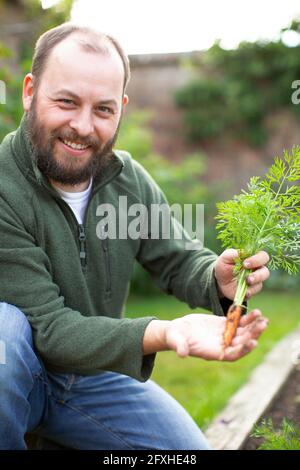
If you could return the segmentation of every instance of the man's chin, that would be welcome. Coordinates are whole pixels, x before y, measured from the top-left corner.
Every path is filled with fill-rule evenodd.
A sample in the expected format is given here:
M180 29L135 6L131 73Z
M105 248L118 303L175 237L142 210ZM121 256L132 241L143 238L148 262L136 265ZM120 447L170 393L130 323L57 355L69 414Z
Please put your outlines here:
M110 152L106 149L98 153L93 149L88 155L75 156L65 152L63 148L56 143L56 144L52 146L52 151L46 151L37 154L37 163L41 172L50 180L69 185L79 184L86 181L90 180L91 177L96 177L109 162L112 154L111 148L109 148Z
M55 163L56 167L60 169L64 172L68 172L79 171L83 170L91 165L91 163L92 159L90 158L82 159L84 158L72 157L73 158L67 157L63 157L65 158L59 158L55 159Z
M95 169L92 163L92 158L83 159L79 157L71 157L64 155L55 155L46 163L45 159L43 158L38 159L38 166L40 170L48 180L62 184L71 185L79 184L89 180L93 175Z

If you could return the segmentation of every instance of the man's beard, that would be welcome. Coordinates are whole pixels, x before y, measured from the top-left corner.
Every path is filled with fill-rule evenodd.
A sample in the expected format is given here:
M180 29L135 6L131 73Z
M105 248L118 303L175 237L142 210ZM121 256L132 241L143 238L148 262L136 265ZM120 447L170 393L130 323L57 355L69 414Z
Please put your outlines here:
M104 145L93 137L81 137L75 132L70 129L57 129L49 133L39 120L36 110L36 104L34 99L31 106L27 114L27 126L29 135L37 165L39 169L46 178L65 185L74 185L88 181L93 177L94 178L98 176L111 159L113 154L112 150L117 138L121 121L120 119L117 129L113 137ZM89 145L92 150L92 153L85 165L76 165L80 161L80 157L72 157L66 154L64 156L65 163L58 161L54 154L54 147L58 139L66 141L79 142L84 145Z

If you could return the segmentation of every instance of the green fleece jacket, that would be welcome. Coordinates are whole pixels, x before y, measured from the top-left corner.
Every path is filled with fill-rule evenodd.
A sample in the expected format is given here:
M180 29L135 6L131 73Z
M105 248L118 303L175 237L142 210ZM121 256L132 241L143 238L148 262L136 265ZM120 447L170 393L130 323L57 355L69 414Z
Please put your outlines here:
M127 196L128 206L135 203L141 203L150 208L150 204L167 202L162 192L142 166L125 152L115 151L110 164L93 183L92 191L83 225L79 225L71 209L43 176L35 164L26 129L26 120L24 116L19 128L5 138L0 147L0 300L16 306L26 314L32 328L35 347L49 370L87 375L93 375L105 370L113 371L131 376L141 381L147 380L152 372L155 355L142 355L143 332L154 317L142 317L138 319L123 318L122 313L127 296L134 261L141 263L150 273L161 289L188 303L192 307L200 306L211 310L217 314L224 314L219 301L212 267L217 256L209 250L189 251L184 248L189 236L182 240L150 239L109 239L101 240L97 234L97 228L100 218L97 214L99 204L108 203L118 208L119 196Z

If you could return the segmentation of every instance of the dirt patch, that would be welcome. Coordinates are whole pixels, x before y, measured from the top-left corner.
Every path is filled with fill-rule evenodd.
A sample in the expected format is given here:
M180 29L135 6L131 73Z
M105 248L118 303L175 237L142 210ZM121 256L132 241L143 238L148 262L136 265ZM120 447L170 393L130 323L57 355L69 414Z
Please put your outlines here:
M279 428L284 417L298 425L300 425L300 367L298 366L292 373L286 383L281 390L273 403L260 420L259 423L264 419L272 419L275 429ZM262 442L262 438L257 438L249 437L241 450L256 450Z

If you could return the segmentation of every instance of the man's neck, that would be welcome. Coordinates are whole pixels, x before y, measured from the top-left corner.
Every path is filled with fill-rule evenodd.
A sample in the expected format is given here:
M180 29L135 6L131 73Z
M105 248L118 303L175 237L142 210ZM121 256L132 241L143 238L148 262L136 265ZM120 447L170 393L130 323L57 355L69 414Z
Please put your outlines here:
M81 192L85 191L88 187L90 183L90 180L85 181L85 182L74 185L67 184L63 184L59 182L52 180L50 180L51 185L55 188L57 188L63 191L68 192Z

